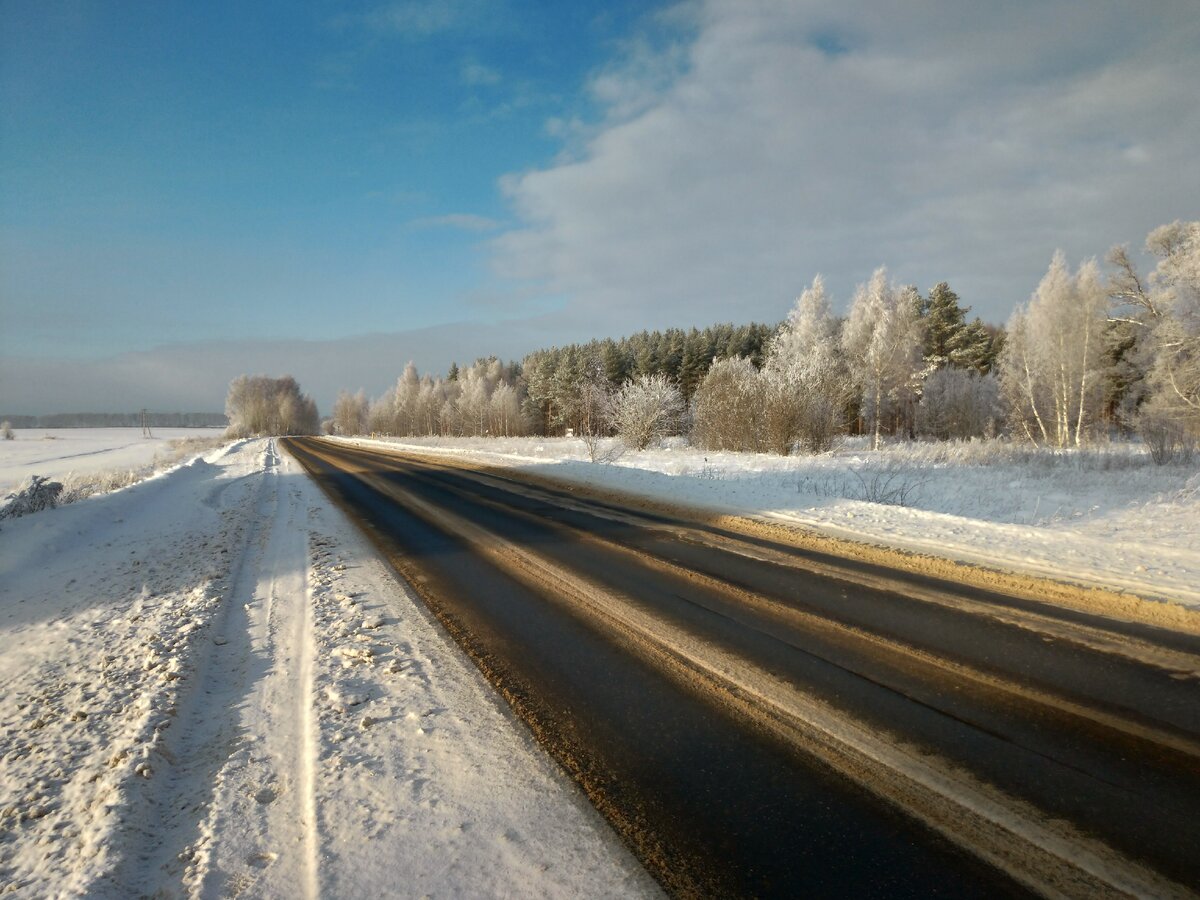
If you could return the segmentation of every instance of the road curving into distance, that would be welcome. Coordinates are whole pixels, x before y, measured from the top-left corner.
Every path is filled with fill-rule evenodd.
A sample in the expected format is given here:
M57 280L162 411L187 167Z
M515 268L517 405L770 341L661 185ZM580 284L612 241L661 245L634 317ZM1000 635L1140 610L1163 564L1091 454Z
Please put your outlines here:
M284 446L367 534L667 890L679 895L1087 896L1194 896L1200 884L1200 637L1002 595L814 552L754 534L618 503L437 457L297 437Z

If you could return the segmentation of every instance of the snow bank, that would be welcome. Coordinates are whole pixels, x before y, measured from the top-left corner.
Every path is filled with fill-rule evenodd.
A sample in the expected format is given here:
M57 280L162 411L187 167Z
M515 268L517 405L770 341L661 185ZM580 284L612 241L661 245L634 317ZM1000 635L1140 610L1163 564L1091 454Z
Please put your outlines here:
M21 896L285 896L410 894L560 896L624 896L652 894L656 889L582 797L495 699L489 687L310 480L269 441L248 440L114 494L4 523L0 551L0 883Z
M1143 448L1128 443L1082 451L1049 452L998 441L961 443L905 443L872 452L851 440L829 455L783 457L761 454L703 453L676 439L655 450L626 452L610 465L590 464L582 440L552 438L353 440L345 440L465 456L490 465L509 466L598 488L625 491L664 501L764 518L818 530L825 533L1002 569L1128 591L1146 597L1200 606L1200 472L1195 465L1155 466Z

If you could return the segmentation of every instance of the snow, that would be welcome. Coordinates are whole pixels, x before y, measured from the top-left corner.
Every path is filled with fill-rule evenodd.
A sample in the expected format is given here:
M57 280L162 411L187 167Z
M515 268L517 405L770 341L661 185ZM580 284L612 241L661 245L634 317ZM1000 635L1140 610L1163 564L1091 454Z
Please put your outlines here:
M4 523L0 548L0 882L21 896L356 896L360 895L639 896L658 890L575 787L550 761L360 535L289 457L262 440L235 443L123 490Z
M0 489L8 489L34 474L58 478L73 474L88 474L116 469L137 469L151 464L157 455L168 447L172 440L219 437L223 432L223 428L152 428L152 437L144 437L140 428L65 428L61 429L16 429L14 441L0 440Z
M658 891L604 823L352 525L272 441L231 443L121 490L3 523L0 539L0 881L21 896L288 896L342 895L638 896ZM1053 455L998 443L900 445L874 453L852 443L813 458L703 452L677 442L593 464L579 439L520 438L499 440L435 439L382 443L453 455L660 500L800 525L842 537L1089 583L1200 607L1200 477L1195 466L1155 467L1135 445ZM0 473L15 477L150 463L166 440L145 441L125 428L0 443Z
M1196 464L1155 466L1141 446L1119 443L1081 451L1052 452L999 441L899 444L874 452L852 439L834 452L812 456L704 452L674 438L655 450L623 452L613 464L592 463L581 439L543 438L468 438L342 439L355 443L431 451L562 479L599 489L629 492L656 500L756 517L815 530L835 537L876 544L1004 570L1129 592L1142 597L1200 607L1200 468Z

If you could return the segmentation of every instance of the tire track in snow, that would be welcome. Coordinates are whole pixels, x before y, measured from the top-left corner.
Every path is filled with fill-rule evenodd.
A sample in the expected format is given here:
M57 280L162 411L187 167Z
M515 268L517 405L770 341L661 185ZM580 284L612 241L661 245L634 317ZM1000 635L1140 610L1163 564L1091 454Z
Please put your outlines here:
M252 576L266 540L263 526L273 499L261 474L277 457L271 444L266 445L258 471L260 480L241 509L242 553L231 563L222 598L208 625L204 651L192 662L192 672L173 712L173 726L163 734L160 753L168 767L155 773L126 817L119 849L121 859L108 881L124 895L132 893L167 897L180 896L202 871L208 856L204 810L211 810L220 783L216 776L239 742L235 706L252 660L244 599L247 579Z
M307 575L307 535L302 518L306 511L299 489L286 481L281 458L272 441L266 463L264 491L273 498L273 507L257 563L248 573L240 595L246 596L248 642L259 664L250 670L240 689L244 699L237 712L242 738L217 775L218 787L203 831L209 845L202 868L190 885L194 893L223 896L314 897L319 895L318 862L319 835L314 783L316 746L313 711L311 593Z

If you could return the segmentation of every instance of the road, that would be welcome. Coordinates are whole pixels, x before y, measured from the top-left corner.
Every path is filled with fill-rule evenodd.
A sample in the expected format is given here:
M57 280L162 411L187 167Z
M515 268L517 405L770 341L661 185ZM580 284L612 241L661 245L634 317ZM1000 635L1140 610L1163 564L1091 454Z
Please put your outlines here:
M481 670L668 891L680 895L1002 896L1034 893L1073 896L1191 896L1200 879L1200 638L845 560L679 515L640 509L428 456L404 455L314 439L292 439L285 446L367 533Z

